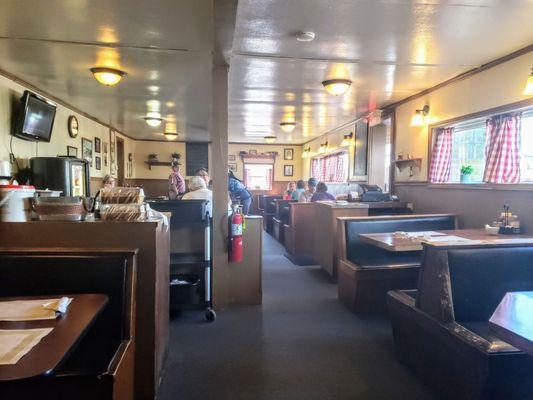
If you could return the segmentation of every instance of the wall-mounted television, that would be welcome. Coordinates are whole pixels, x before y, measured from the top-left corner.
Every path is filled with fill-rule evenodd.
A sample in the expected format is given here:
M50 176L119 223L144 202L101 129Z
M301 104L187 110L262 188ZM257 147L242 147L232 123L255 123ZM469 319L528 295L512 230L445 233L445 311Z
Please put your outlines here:
M29 91L25 91L21 99L21 104L20 117L13 133L13 135L22 139L32 141L37 141L50 142L54 120L56 112L56 105L44 98L36 94Z

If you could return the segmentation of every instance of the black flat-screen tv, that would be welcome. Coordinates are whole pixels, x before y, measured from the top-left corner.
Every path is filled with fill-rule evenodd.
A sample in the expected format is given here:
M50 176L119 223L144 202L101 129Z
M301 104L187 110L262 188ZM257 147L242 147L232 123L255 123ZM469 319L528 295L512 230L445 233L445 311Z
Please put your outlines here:
M20 117L14 131L13 135L25 140L34 141L50 142L54 120L56 112L56 105L42 97L29 91L25 91L21 99L21 104Z

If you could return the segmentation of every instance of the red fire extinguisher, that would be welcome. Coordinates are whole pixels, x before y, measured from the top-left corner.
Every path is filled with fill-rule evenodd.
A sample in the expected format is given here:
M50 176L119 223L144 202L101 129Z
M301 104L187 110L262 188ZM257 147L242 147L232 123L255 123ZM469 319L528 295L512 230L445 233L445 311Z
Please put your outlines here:
M236 207L233 213L231 220L231 231L229 251L229 262L242 262L243 256L243 226L244 218L241 209L238 207Z

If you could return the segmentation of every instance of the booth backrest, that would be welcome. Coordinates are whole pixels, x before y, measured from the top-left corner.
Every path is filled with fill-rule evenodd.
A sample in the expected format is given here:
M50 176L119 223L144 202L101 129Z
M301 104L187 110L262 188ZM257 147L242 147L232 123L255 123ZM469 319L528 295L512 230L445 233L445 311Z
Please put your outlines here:
M291 200L277 199L276 201L275 199L276 209L276 218L285 224L289 222L290 215L289 217L289 204L297 202L296 200Z
M448 265L450 278L451 296L455 321L460 322L467 322L488 321L497 306L507 292L520 291L533 291L533 247L502 247L498 248L488 248L452 249L448 250Z
M456 217L452 215L433 215L428 215L389 216L383 217L369 217L351 218L344 221L345 227L346 258L359 265L367 263L370 260L387 259L391 257L391 252L387 251L366 243L360 239L359 234L364 233L383 233L400 231L411 232L421 231L448 230L456 229ZM402 255L397 255L401 258Z
M289 203L289 215L288 224L290 228L286 234L286 248L292 253L312 253L314 242L314 230L316 227L316 223L314 218L315 210L315 203Z
M276 212L276 205L275 200L282 199L283 199L283 195L268 195L270 196L265 196L264 200L265 204L265 208L264 209L267 214L275 214Z
M53 296L69 294L82 294L93 293L106 294L109 298L109 302L96 322L84 343L88 343L86 348L77 351L86 353L83 358L90 365L105 368L122 340L130 338L132 326L132 297L136 250L112 251L83 251L77 252L69 250L62 253L62 249L52 249L53 251L37 251L30 249L17 252L4 252L0 250L0 297L31 296ZM96 346L100 351L94 352L90 345Z

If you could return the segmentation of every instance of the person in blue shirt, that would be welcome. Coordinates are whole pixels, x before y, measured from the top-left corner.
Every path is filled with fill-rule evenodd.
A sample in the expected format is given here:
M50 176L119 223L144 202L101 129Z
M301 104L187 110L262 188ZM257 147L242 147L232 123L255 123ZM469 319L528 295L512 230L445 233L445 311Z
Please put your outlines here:
M234 175L232 171L229 171L228 176L228 188L231 199L240 201L242 207L242 211L244 215L248 215L252 201L252 195L247 189L243 183Z
M334 201L337 199L332 194L328 193L328 189L327 185L323 182L318 182L317 186L316 187L316 191L313 195L311 199L311 202L322 201Z

